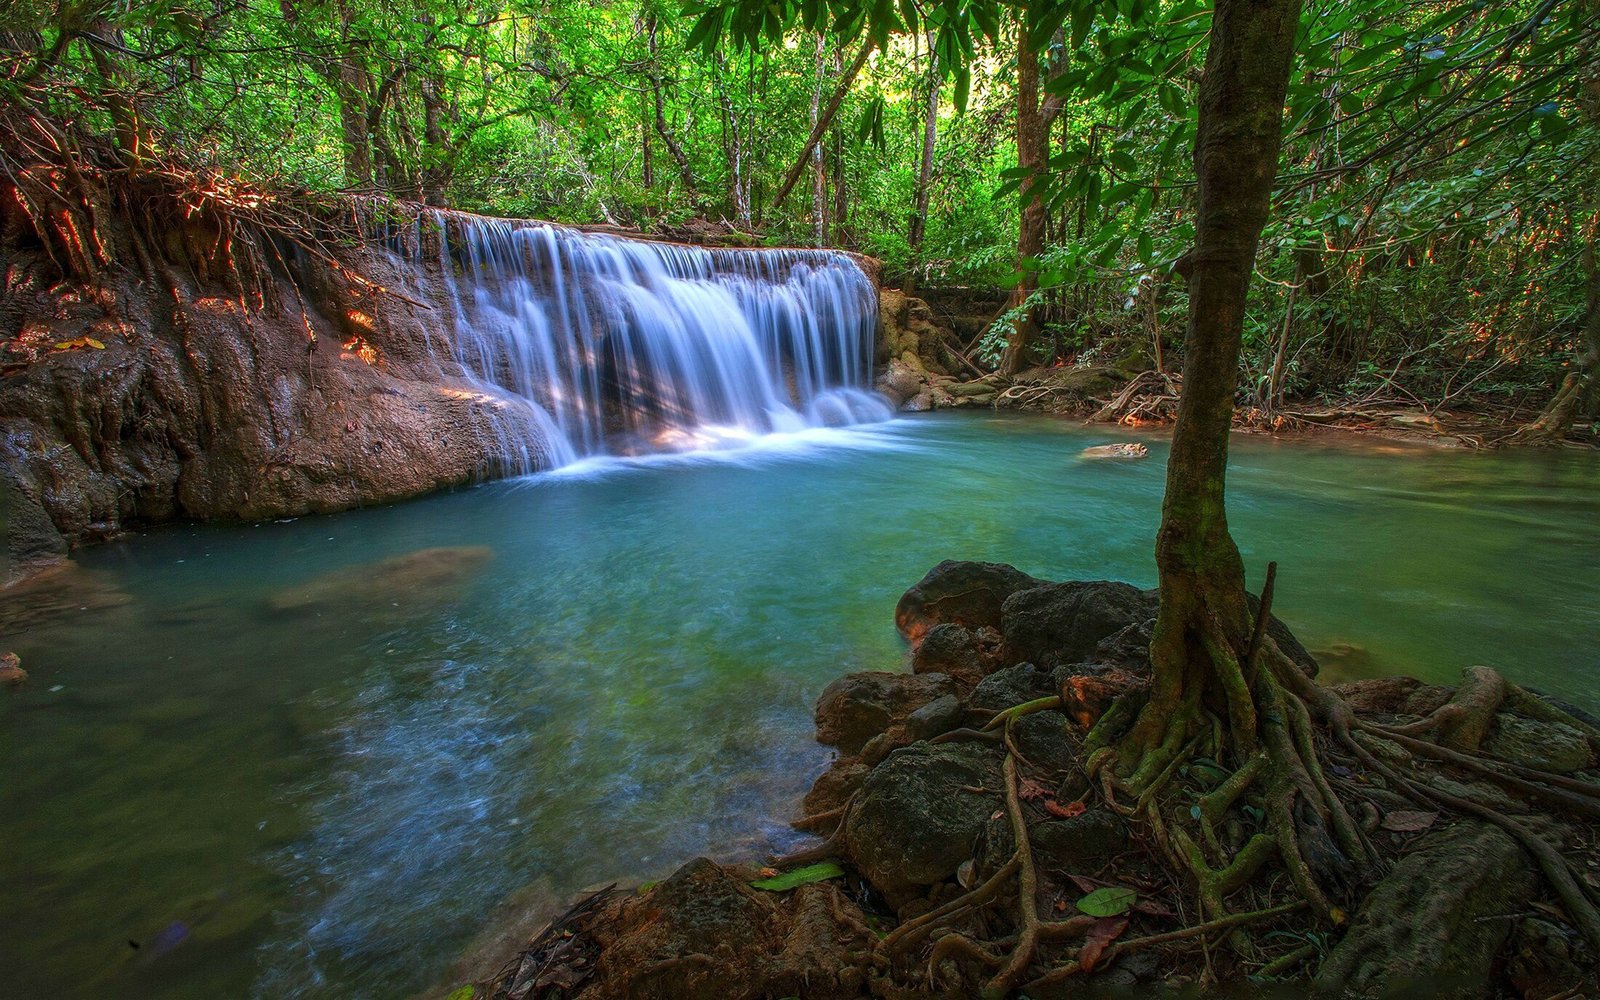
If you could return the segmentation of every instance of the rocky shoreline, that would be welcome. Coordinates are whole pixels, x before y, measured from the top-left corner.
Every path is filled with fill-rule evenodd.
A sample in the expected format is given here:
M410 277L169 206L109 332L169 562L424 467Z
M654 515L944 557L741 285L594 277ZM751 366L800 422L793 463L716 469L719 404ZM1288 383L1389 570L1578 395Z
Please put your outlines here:
M1038 871L1033 903L1058 926L1097 942L1092 962L1067 934L1041 942L1027 996L1134 995L1228 988L1235 994L1572 998L1599 988L1595 961L1519 845L1493 824L1447 814L1418 812L1375 775L1350 769L1336 778L1359 792L1362 826L1384 863L1370 884L1346 887L1349 917L1341 927L1320 926L1276 878L1229 898L1235 922L1198 920L1190 893L1163 872L1146 830L1085 776L1081 752L1087 732L1122 696L1136 696L1149 677L1148 647L1157 594L1114 581L1047 583L1002 564L944 562L904 594L894 618L911 651L911 671L853 673L830 684L817 700L817 739L838 753L805 797L796 827L827 835L819 844L768 867L695 859L658 884L592 895L540 931L495 974L449 995L524 998L961 997L978 995L1017 929L1010 901L1019 828ZM1504 707L1494 715L1483 750L1522 766L1593 780L1600 757L1596 735ZM1401 724L1432 715L1458 693L1405 678L1383 678L1335 688L1362 716ZM1563 851L1588 851L1589 879L1600 885L1595 824L1555 819L1490 788L1489 793ZM1198 761L1177 779L1186 794L1203 795L1229 778L1217 761ZM1238 850L1262 814L1248 799L1221 824L1218 836ZM1276 618L1268 633L1308 676L1318 665ZM1003 792L1015 766L1021 795Z

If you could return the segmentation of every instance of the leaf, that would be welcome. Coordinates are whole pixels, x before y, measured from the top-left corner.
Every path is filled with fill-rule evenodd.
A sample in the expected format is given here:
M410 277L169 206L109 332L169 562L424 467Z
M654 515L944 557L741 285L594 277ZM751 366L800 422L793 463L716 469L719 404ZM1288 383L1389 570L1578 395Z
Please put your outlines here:
M1108 945L1121 935L1128 925L1128 920L1123 917L1098 919L1086 933L1084 942L1079 951L1078 962L1085 973L1092 971Z
M964 889L971 889L975 883L975 862L969 858L958 867L956 875L958 884Z
M1091 916L1102 917L1115 917L1130 910L1138 898L1134 890L1122 887L1105 887L1091 892L1077 901L1077 908L1082 912Z
M476 987L470 984L458 987L448 995L447 1000L473 1000L477 995Z
M774 877L756 880L749 884L754 888L766 891L779 892L788 891L801 886L815 883L842 876L845 872L836 862L826 861L796 869Z
M1023 779L1020 783L1018 794L1022 801L1050 800L1054 796L1051 792L1030 779Z
M1399 810L1386 814L1380 825L1383 829L1400 833L1414 833L1428 829L1435 823L1439 816L1438 812L1414 810Z
M54 344L55 350L65 351L91 347L97 350L105 350L105 344L99 340L86 336L81 336L70 340Z

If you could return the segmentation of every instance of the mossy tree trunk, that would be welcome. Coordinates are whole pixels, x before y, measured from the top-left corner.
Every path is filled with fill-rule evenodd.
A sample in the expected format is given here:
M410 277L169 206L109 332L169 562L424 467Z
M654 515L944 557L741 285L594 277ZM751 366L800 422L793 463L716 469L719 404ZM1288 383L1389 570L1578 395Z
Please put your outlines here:
M1156 765L1200 729L1206 708L1229 723L1248 754L1258 736L1243 673L1252 624L1245 596L1243 564L1227 525L1224 495L1226 467L1247 296L1259 238L1268 217L1278 162L1284 103L1293 54L1301 0L1222 0L1216 6L1207 59L1199 90L1199 122L1194 157L1199 187L1196 238L1188 273L1190 304L1184 354L1183 387L1174 431L1156 556L1160 582L1160 607L1152 648L1154 675L1151 697L1124 747L1124 760Z

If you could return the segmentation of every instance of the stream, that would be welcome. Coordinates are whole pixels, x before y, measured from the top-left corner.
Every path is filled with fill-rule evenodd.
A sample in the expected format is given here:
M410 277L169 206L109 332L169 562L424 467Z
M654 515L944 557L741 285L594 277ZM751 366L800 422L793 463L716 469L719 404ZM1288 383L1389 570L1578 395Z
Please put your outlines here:
M811 706L825 683L850 670L898 668L906 656L891 619L897 597L942 558L1007 561L1043 579L1120 578L1150 587L1166 438L1039 417L931 414L875 424L770 435L739 451L580 461L562 470L390 506L274 523L167 527L80 553L84 582L50 607L7 607L0 647L20 653L30 683L0 700L0 960L11 996L404 996L434 985L504 905L535 905L598 883L659 877L695 854L750 855L794 841L784 822L830 752L812 742ZM1600 712L1600 465L1591 454L1454 452L1334 438L1292 442L1236 435L1229 481L1230 520L1255 587L1268 559L1280 561L1275 611L1338 679L1398 672L1450 684L1467 664L1491 664L1514 680ZM1141 439L1152 455L1139 463L1078 460L1083 446Z

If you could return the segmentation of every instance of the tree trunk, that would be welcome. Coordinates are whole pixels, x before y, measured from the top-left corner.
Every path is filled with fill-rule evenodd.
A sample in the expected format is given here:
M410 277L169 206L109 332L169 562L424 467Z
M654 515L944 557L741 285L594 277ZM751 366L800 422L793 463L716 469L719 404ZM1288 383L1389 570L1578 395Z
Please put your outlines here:
M1020 189L1021 207L1017 248L1018 281L1005 306L1011 325L998 370L1003 376L1014 376L1023 366L1028 350L1038 331L1036 311L1026 304L1038 289L1037 273L1033 268L1034 261L1043 250L1046 215L1044 203L1035 193L1039 179L1031 175L1023 179ZM1019 21L1016 135L1019 169L1038 171L1047 157L1047 130L1040 113L1038 53L1029 45L1025 23Z
M823 144L819 141L811 145L812 195L812 241L815 246L822 246L825 241L826 223L826 187ZM816 71L810 109L810 120L813 132L817 132L825 67L826 44L824 35L819 32L816 38Z
M912 269L906 280L905 291L909 294L915 294L918 272L921 266L921 252L926 233L926 219L929 203L932 170L937 138L940 75L934 33L930 31L927 35L929 61L927 85L928 94L925 112L922 148L913 208L908 228L908 240Z
M1279 153L1285 95L1293 56L1301 0L1219 0L1214 12L1207 58L1199 89L1199 119L1194 158L1198 187L1196 238L1188 275L1190 299L1181 395L1168 464L1162 519L1156 550L1161 601L1152 646L1153 681L1150 698L1124 748L1124 760L1143 755L1142 768L1152 765L1150 752L1186 742L1203 720L1202 706L1229 721L1235 744L1253 748L1257 736L1251 694L1240 691L1251 627L1244 586L1244 567L1225 520L1224 485L1247 295L1261 231L1268 218Z
M650 56L649 77L653 100L655 128L677 168L687 196L692 200L696 197L693 171L687 155L672 133L666 119L660 68L656 60L658 50L656 18L651 14L646 23L648 48Z
M831 125L850 87L875 48L875 42L869 37L865 42L861 51L839 81L830 99L823 108L799 157L786 175L780 188L770 204L775 209L781 206L810 160L812 151L821 140L824 133Z
M1027 304L1039 287L1033 264L1044 248L1048 217L1045 204L1038 191L1039 179L1030 174L1020 186L1021 207L1017 253L1019 280L1007 302L1006 310L1012 317L1011 328L998 370L1002 375L1013 376L1023 367L1029 347L1039 331L1038 308ZM1063 106L1063 99L1054 95L1041 102L1039 53L1030 46L1025 23L1019 18L1018 39L1018 101L1016 130L1019 167L1040 172L1048 160L1050 127ZM1065 66L1059 63L1051 68L1050 78L1058 76Z

